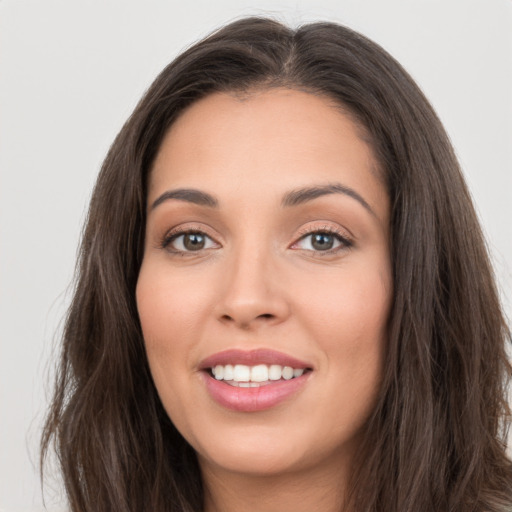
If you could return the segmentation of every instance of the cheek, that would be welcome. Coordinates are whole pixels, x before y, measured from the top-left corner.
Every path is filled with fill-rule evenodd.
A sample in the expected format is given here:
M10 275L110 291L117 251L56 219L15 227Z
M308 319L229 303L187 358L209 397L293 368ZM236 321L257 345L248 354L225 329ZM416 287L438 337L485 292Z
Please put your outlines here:
M188 424L181 412L186 408L182 398L187 396L187 369L192 366L190 358L190 340L197 322L198 308L193 306L196 300L180 290L181 285L169 279L168 273L154 265L143 265L138 278L136 293L137 307L142 329L147 357L153 381L162 402L169 415L173 412L173 423Z
M192 365L191 360L192 354L189 346L200 321L201 309L199 305L201 301L198 295L190 292L197 289L169 276L169 272L153 262L144 262L140 272L136 290L136 301L143 334L148 361L155 384L164 402L169 399L181 378L181 373Z
M136 295L137 307L145 340L149 350L167 351L171 350L177 354L181 354L180 347L199 333L198 328L205 323L204 316L210 310L208 306L211 302L212 287L204 284L204 276L200 279L182 272L173 272L164 264L150 261L143 263L137 284ZM203 284L198 286L198 280Z
M386 272L380 272L378 267L369 265L347 269L342 269L338 272L327 276L323 279L312 280L306 283L307 293L297 291L297 297L301 297L301 308L309 320L319 331L319 338L329 345L335 352L337 348L358 351L369 343L377 342L386 336L387 319L389 315L392 293L391 279L386 267Z
M325 375L329 384L324 387L332 391L329 399L346 406L347 410L354 408L368 411L373 405L381 380L384 355L387 344L387 326L392 296L391 276L387 266L382 267L387 271L382 273L377 266L365 265L346 272L341 271L329 279L309 283L310 292L301 305L304 317L309 319L310 336L317 342L324 355Z

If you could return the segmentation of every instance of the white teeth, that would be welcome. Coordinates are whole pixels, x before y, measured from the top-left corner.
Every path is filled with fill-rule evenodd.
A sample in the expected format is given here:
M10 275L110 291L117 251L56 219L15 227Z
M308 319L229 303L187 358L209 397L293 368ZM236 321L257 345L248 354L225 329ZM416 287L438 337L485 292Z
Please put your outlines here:
M232 365L226 365L224 368L223 380L233 380L234 376L233 367Z
M216 380L223 380L232 385L240 387L257 387L262 383L268 383L268 381L288 380L299 377L306 371L302 368L295 369L289 366L272 365L268 366L263 364L252 366L237 364L239 365L217 365L210 369Z
M233 371L233 380L240 382L246 382L250 381L250 367L245 365L235 365Z
M217 365L214 369L213 371L214 375L217 380L223 380L224 376L224 367L221 365Z
M251 379L249 379L253 382L263 382L268 380L268 367L265 365L258 365L251 368L251 373L250 371Z
M231 381L224 381L228 384L234 387L251 388L255 387L259 387L263 384L259 383L253 382L238 382L233 380Z
M292 377L293 379L293 368L289 367L290 366L286 366L283 368L282 375L283 379L288 380L290 380Z
M282 367L279 365L271 365L269 368L269 379L274 381L275 380L279 380L281 379L282 371Z

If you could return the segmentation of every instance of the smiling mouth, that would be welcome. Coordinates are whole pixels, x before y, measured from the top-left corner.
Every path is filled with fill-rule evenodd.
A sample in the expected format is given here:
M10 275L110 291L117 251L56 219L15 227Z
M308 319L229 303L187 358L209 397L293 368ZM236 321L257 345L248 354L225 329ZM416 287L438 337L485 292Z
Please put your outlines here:
M265 386L282 381L288 381L299 377L312 370L309 368L294 368L290 366L284 366L276 364L269 365L261 364L251 366L240 364L231 365L233 364L220 365L220 364L207 369L209 375L217 380L234 387L247 388L255 388Z
M220 406L231 411L249 413L268 410L284 402L288 402L306 388L315 367L290 355L275 350L262 348L248 351L236 349L227 350L212 355L203 360L199 365L200 372L203 377L203 382L210 397Z

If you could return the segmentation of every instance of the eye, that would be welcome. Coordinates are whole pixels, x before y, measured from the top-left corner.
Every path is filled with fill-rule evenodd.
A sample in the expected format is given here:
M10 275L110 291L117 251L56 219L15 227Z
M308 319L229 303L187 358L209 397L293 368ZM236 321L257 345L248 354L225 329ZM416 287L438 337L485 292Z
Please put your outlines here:
M327 230L315 231L302 236L291 248L298 249L319 252L337 252L338 249L342 249L350 247L352 244L347 238L337 233Z
M199 231L189 231L187 232L183 232L172 234L164 239L162 246L172 252L195 252L216 247L219 245L204 233Z

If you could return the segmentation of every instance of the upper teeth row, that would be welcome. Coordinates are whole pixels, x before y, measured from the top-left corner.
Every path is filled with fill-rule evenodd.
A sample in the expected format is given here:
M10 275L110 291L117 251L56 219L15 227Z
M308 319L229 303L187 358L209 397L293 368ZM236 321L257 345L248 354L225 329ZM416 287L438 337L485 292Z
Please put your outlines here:
M268 380L274 381L282 379L288 380L292 378L301 376L305 369L295 369L289 366L273 365L268 366L263 364L254 366L238 365L231 365L217 365L211 369L213 374L217 380L221 380L241 382L264 382Z

